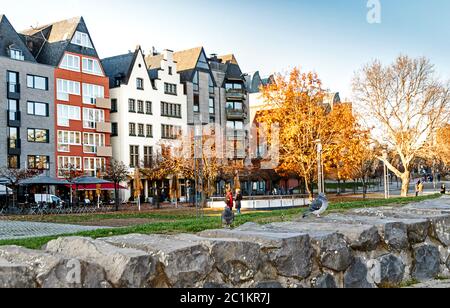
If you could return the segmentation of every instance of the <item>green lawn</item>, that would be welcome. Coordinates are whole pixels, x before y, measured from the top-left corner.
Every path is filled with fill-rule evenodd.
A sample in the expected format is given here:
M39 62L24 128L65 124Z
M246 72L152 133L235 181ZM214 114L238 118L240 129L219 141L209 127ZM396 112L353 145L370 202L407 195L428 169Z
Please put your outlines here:
M136 233L147 234L160 234L193 233L211 229L222 228L221 223L220 212L214 211L206 211L203 218L197 220L195 211L189 210L185 210L172 213L168 211L164 212L138 213L102 214L80 215L72 215L52 216L41 218L40 221L64 223L75 223L113 219L150 219L155 220L155 222L128 227L107 229L71 234L74 236L82 236L96 238ZM253 212L248 212L236 217L234 227L239 226L248 222L253 222L263 224L274 222L290 221L300 216L306 209L289 209L284 210ZM343 202L331 203L330 212L342 212L350 209L374 207L387 206L401 206L413 202L439 198L439 194L414 198L396 198L388 200L375 200ZM58 238L58 236L35 238L16 240L8 240L0 241L0 246L5 245L16 245L34 249L38 249L51 240Z

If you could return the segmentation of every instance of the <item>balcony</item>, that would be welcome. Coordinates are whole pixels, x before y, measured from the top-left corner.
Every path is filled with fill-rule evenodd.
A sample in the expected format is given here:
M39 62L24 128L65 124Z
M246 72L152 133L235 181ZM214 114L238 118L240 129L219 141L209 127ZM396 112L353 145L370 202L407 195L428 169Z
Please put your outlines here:
M109 122L97 122L96 125L96 131L100 133L112 134L112 124Z
M7 111L8 126L11 127L20 127L21 125L21 115L20 111Z
M226 109L226 115L228 120L241 120L246 119L247 115L243 110L244 109Z
M239 130L227 129L226 132L226 136L228 141L245 141L246 139L246 135L247 135L245 130Z
M97 156L102 157L109 157L109 158L113 156L112 146L106 146L104 147L97 147Z
M8 138L8 155L21 155L21 139L14 139Z
M111 108L111 99L103 98L98 98L95 100L95 104L97 108L106 109L110 110Z
M246 100L247 96L246 91L243 89L227 89L226 92L226 98L230 100Z
M20 98L20 84L12 83L8 82L7 85L7 98L10 99L19 100Z

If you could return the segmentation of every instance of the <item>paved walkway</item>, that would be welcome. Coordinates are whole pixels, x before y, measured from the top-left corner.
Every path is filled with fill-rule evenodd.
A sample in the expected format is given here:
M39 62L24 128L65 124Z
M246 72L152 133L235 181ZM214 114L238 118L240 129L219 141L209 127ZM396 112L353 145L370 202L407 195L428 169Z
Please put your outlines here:
M6 221L0 220L0 240L24 239L25 238L41 237L70 234L86 231L90 231L100 229L103 227L76 226L72 225L53 224L49 223L26 222Z
M431 281L423 283L422 283L409 287L411 289L450 289L450 280L434 280L436 281Z

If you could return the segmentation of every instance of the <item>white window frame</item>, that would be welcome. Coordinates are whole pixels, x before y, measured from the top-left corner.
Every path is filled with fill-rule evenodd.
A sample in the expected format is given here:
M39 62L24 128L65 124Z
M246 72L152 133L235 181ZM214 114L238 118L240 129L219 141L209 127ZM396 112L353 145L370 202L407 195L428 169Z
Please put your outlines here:
M92 43L88 34L84 32L76 31L71 42L73 44L84 47L88 48L93 49L93 47Z
M70 152L70 146L81 146L82 142L81 136L81 132L77 131L70 131L58 130L57 136L58 152Z
M100 168L100 170L105 170L106 166L106 159L104 158L90 157L85 157L83 162L84 166L84 171L87 175L96 177L97 176L97 172ZM94 166L92 170L91 166L91 162L92 161Z
M57 107L57 125L59 126L68 127L70 126L70 122L71 120L80 121L81 119L81 108L77 106L73 106L67 105L58 104Z
M105 120L105 114L104 110L98 109L87 108L83 108L83 128L90 129L96 129L98 121L99 122L104 122Z
M104 73L101 67L100 62L100 61L96 59L83 57L82 60L82 69L83 73L85 73L100 76L104 76ZM92 69L89 68L90 62L92 66Z
M69 101L70 97L70 95L75 95L79 96L81 95L80 88L80 83L75 81L68 80L62 79L57 79L57 99L63 101Z
M62 62L61 60L60 68L67 70L78 72L80 72L80 57L72 54L66 53L64 56ZM73 65L68 65L71 64Z
M95 99L100 98L104 98L105 92L105 90L103 86L91 84L83 83L83 103L89 105L95 105L96 103Z
M97 152L97 148L100 147L104 147L105 145L105 134L93 133L83 132L83 152L86 154L96 154Z
M70 169L69 168L64 166L70 166L68 165L75 166L76 171L82 171L83 169L83 165L82 157L78 156L58 156L58 161L57 159L58 165L58 176L62 176L61 172L63 171L67 171Z

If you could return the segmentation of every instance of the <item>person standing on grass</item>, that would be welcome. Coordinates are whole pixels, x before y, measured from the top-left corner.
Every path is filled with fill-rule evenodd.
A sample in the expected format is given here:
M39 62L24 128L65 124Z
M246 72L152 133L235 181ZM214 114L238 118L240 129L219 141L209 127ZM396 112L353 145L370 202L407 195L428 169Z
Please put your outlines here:
M420 192L420 190L421 180L419 180L416 185L415 187L416 197L418 197Z
M241 209L243 197L242 198L241 190L239 189L236 190L236 195L235 199L236 203L235 202L237 213L239 216L241 213Z
M225 200L226 206L232 210L233 210L234 204L233 195L232 191L230 187L227 187L226 192L226 196Z
M424 192L424 184L421 182L419 185L419 195L422 196Z

